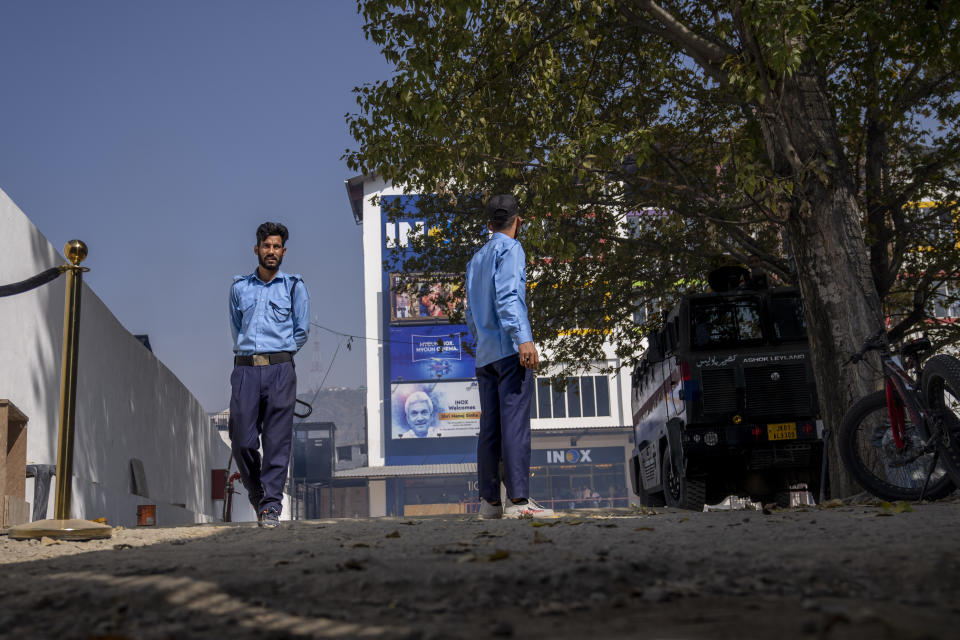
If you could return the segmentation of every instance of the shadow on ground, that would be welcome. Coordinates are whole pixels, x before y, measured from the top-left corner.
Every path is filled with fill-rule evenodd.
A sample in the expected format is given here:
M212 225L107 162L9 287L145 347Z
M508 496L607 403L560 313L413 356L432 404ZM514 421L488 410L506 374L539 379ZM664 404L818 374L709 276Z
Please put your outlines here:
M155 530L156 541L140 531L118 536L101 550L9 563L12 556L41 546L0 539L0 561L7 560L0 577L0 628L25 636L141 638L199 637L568 638L947 638L960 622L956 595L960 582L960 560L954 550L960 503L917 505L912 512L890 514L874 506L782 511L767 515L753 511L694 513L666 510L646 515L597 514L546 521L480 521L464 517L311 521L291 523L276 531L259 530L249 525L191 527Z

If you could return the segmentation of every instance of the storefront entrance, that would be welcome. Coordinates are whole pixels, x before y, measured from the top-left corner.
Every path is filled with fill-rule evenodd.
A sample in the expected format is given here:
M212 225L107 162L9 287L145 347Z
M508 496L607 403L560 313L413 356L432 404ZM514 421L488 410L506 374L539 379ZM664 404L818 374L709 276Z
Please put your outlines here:
M629 499L627 491L623 447L600 447L594 448L543 449L531 451L531 494L543 505L560 510L591 508L629 507Z

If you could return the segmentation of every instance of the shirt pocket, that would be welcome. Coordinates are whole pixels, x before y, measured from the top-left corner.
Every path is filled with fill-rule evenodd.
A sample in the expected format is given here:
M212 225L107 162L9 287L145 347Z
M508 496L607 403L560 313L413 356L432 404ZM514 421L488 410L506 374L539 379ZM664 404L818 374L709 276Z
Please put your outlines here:
M292 309L292 301L288 292L282 288L276 288L271 294L268 303L269 312L274 320L278 322L284 322L291 317Z
M247 333L251 324L256 311L257 293L254 289L243 293L240 297L238 307L240 311L241 323L241 328L244 333Z

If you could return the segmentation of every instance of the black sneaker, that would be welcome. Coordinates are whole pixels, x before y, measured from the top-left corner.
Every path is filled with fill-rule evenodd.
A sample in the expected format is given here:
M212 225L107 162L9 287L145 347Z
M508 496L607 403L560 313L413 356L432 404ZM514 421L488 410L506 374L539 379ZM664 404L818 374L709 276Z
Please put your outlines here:
M279 513L274 507L268 507L268 508L261 510L258 515L258 526L261 528L265 528L272 529L280 526Z

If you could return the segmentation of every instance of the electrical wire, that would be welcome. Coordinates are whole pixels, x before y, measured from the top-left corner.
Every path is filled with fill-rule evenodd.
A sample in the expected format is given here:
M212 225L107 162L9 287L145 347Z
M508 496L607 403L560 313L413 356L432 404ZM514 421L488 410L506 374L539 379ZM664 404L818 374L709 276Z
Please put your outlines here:
M323 387L324 383L332 368L341 347L343 343L340 341L332 357L327 369L308 406L312 406ZM308 419L305 417L296 424L301 425Z
M352 339L366 340L382 343L411 344L415 344L407 340L398 340L386 338L375 338L364 336L350 334L335 330L315 322L311 321L310 324L334 334L351 339L347 344L349 350ZM457 335L462 337L469 334L468 332L462 331L448 333L449 336ZM413 326L428 326L432 327L439 326L445 326L447 325L410 325ZM437 338L442 337L438 335Z

